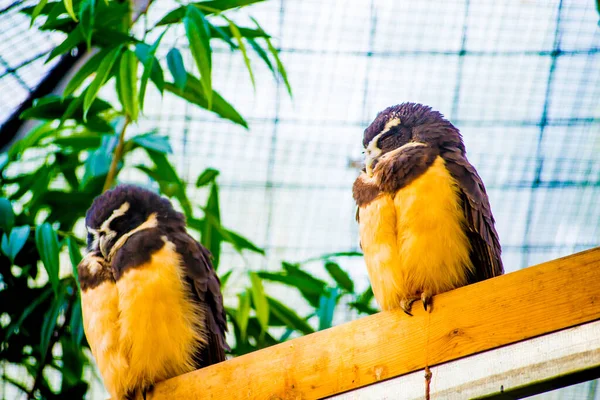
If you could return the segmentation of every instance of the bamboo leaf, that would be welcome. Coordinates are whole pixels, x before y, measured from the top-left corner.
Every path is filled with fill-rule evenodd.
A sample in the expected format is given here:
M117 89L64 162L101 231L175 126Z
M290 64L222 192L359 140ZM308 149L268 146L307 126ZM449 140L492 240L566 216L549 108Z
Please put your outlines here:
M94 26L95 14L95 4L96 0L82 0L79 11L79 22L78 27L81 31L82 35L85 39L88 50L91 48L92 40L92 35Z
M221 244L223 240L221 233L220 206L218 186L213 182L206 205L204 208L205 216L205 220L204 229L201 233L202 243L206 246L213 256L213 266L216 271L219 265L221 249Z
M220 12L235 8L241 7L255 3L261 2L266 0L214 0L212 1L207 1L192 3L187 6L194 6L200 9L207 15L211 14L215 12ZM183 6L170 12L161 19L156 26L178 23L185 17L186 11L186 6Z
M237 251L239 252L245 249L264 255L265 255L265 251L257 246L246 238L232 231L223 228L222 230L225 234L224 236L228 242L232 244Z
M277 69L285 84L289 94L292 98L292 91L291 86L289 82L285 68L279 57L279 54L277 50L273 45L269 37L264 37L267 44L269 52L273 55L277 66ZM264 32L264 31L257 21L251 17L252 20L260 31Z
M198 178L196 183L196 187L201 187L206 185L214 181L219 174L219 171L216 170L212 168L207 168L202 172Z
M81 86L85 79L98 70L101 62L106 56L110 51L110 49L104 49L91 57L82 68L79 69L76 73L69 81L63 93L63 97L66 97L72 94L75 90Z
M94 79L86 91L83 104L84 120L86 119L88 111L101 88L108 79L110 75L112 68L118 57L121 51L122 46L118 46L111 50L104 58L100 64Z
M66 240L67 247L69 252L69 257L72 265L72 269L73 275L76 279L77 284L79 288L79 281L77 267L82 259L82 257L79 246L74 238L69 236Z
M338 298L338 288L328 288L325 294L320 297L319 308L317 314L319 318L319 330L330 328L332 325L333 317Z
M236 320L238 324L241 334L242 340L246 340L246 332L248 324L249 317L250 311L250 295L247 290L239 294L238 293L239 304L238 309L236 315Z
M11 202L6 198L0 198L0 228L5 232L10 232L10 231L14 225L15 220L15 216L12 207Z
M53 349L49 349L49 346L59 314L66 304L65 301L65 289L55 290L55 295L50 308L46 313L42 325L41 332L40 351L43 358L45 358L47 351Z
M161 41L168 29L167 27L158 38L151 47L144 44L138 44L136 47L136 54L144 66L144 71L141 79L140 86L139 99L140 109L143 110L144 101L146 90L147 83L152 74L154 70L154 66L157 61L155 57L156 52ZM144 55L144 50L146 50ZM139 56L142 55L142 58Z
M161 136L154 133L149 133L145 134L139 135L131 139L131 141L148 150L153 150L162 153L172 153L172 149L170 145L169 138L168 136Z
M276 73L273 65L266 52L254 39L250 38L246 38L246 39L250 44L255 51L273 73L276 77Z
M129 50L125 50L121 57L118 76L117 74L117 89L125 114L133 121L137 120L139 108L137 89L137 72L138 62L134 53Z
M65 40L51 51L46 61L45 62L47 63L56 57L65 53L70 52L74 48L78 46L84 39L83 35L79 29L75 29L69 33Z
M185 89L181 90L172 83L165 83L165 90L169 91L174 94L184 99L205 109L208 109L208 102L204 94L199 80L187 73L187 80ZM215 91L213 91L213 102L211 111L222 117L238 124L248 129L248 124L231 104L226 101Z
M41 0L35 7L32 12L31 17L30 28L33 27L34 22L37 17L38 17L45 7L48 2L48 0Z
M73 305L73 309L71 318L70 323L70 328L72 340L78 345L80 344L83 338L84 331L83 326L83 322L81 304L81 300L79 295Z
M267 332L268 328L269 316L269 306L264 290L261 280L257 274L253 272L249 272L252 288L251 290L253 303L257 318L259 322L263 332Z
M335 280L339 287L345 290L350 293L353 293L354 289L354 283L348 274L337 264L331 261L327 261L325 264L325 268L334 280Z
M40 257L47 272L52 288L57 296L60 282L59 277L59 246L56 233L49 223L46 222L36 228L35 237L37 247Z
M201 11L197 8L191 5L186 8L186 14L184 18L184 24L190 47L191 52L200 73L200 80L207 102L207 109L211 109L212 105L212 52L210 44L210 25Z
M250 60L247 53L246 47L243 41L242 36L236 24L227 18L223 16L229 23L230 29L238 44L239 48L242 53L246 67L249 73L252 84L254 88L256 87L254 75L250 64Z
M78 20L75 14L73 7L73 1L71 0L63 0L64 5L67 12L76 23Z
M282 321L289 328L300 332L306 334L314 333L314 329L302 318L297 315L294 311L275 299L271 297L267 296L270 312Z
M175 85L178 89L183 90L185 89L187 80L187 75L184 64L182 56L180 52L177 48L172 48L167 55L167 62L169 70L174 79Z
M42 291L24 310L19 319L11 323L7 328L6 332L5 341L7 341L21 326L27 317L38 307L44 302L48 299L53 292L50 287L45 289L47 290Z

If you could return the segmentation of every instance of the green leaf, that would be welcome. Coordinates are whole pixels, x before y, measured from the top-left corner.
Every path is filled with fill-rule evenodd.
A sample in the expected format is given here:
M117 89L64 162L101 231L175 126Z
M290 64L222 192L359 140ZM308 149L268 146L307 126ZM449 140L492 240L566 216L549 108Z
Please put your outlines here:
M70 236L66 238L66 242L69 253L70 260L72 265L72 269L73 275L76 279L77 284L79 288L79 283L77 267L80 262L81 262L82 258L81 251L80 253L80 248L76 241L73 237Z
M246 67L249 73L252 84L255 89L255 85L256 87L254 75L250 64L250 60L247 53L246 47L243 41L242 36L237 26L232 21L227 18L223 16L229 23L229 26L233 35L236 39L238 43L239 48L242 53Z
M314 278L300 275L290 275L279 273L273 273L261 271L257 274L263 279L281 283L298 289L304 298L314 307L318 307L320 296L324 293L325 287L324 283Z
M15 218L11 203L8 199L4 198L0 198L0 228L5 232L9 232L12 228L14 226Z
M11 263L14 263L14 260L25 244L29 236L30 232L30 227L26 225L25 226L13 227L8 236L5 232L2 237L1 247L3 252L11 261Z
M54 329L56 325L57 319L62 309L66 306L65 299L65 290L57 287L53 301L51 306L44 316L44 319L42 325L41 332L40 351L43 359L45 359L46 354L49 349L49 346Z
M338 298L338 288L328 288L325 294L320 297L319 304L319 308L317 312L319 319L319 330L327 329L331 327L334 313Z
M68 34L64 41L56 47L51 51L46 62L47 63L56 57L71 51L72 49L77 47L80 43L84 41L84 38L79 29L76 29Z
M202 172L198 178L196 183L196 187L201 187L213 182L219 174L219 171L216 170L212 168L207 168Z
M97 148L101 145L102 137L97 134L93 134L84 133L80 134L76 134L68 136L55 138L52 143L60 147L65 148L70 148L77 152L88 149L93 148Z
M36 228L35 237L37 248L41 259L48 274L49 280L56 295L58 296L58 291L60 282L59 277L59 246L56 233L49 223L46 222Z
M261 327L263 332L266 332L268 329L269 315L269 306L264 290L261 280L257 274L253 272L249 272L252 287L251 288L252 298L256 315Z
M271 313L281 320L289 328L300 332L306 334L314 333L314 329L303 319L297 315L294 311L275 299L271 297L267 296L267 299Z
M246 39L251 46L259 56L265 63L267 66L273 73L276 77L274 67L266 52L254 39L250 38L246 38Z
M165 83L165 90L169 91L182 98L205 109L208 109L208 102L204 94L199 80L187 73L187 82L184 90L180 89L173 84L169 83ZM238 124L248 129L248 124L235 109L232 105L227 102L215 91L213 91L213 102L211 111L222 117Z
M201 233L202 244L210 251L213 257L213 266L216 271L219 265L221 249L221 244L223 240L221 233L221 228L218 185L212 184L205 208L204 206L205 218L204 228Z
M269 38L270 37L264 37L269 51L273 56L276 62L277 69L285 84L291 98L292 92L291 86L289 82L285 68L279 57L279 54L277 50L273 45ZM254 18L250 17L260 31L265 32L262 28Z
M91 57L75 74L69 81L63 93L63 97L66 97L72 94L78 88L79 88L86 78L88 77L98 69L102 60L103 60L110 51L110 49L103 49Z
M84 332L83 325L82 313L81 304L81 300L78 295L76 300L72 307L73 307L72 314L70 322L70 326L71 336L74 343L79 345L82 341Z
M184 18L184 24L189 43L191 52L200 73L200 80L207 102L207 109L211 109L212 105L212 51L210 45L210 25L201 11L196 7L189 5L186 10L186 15Z
M136 47L136 54L144 66L144 71L142 75L140 86L139 99L140 109L143 109L147 83L154 69L155 64L158 64L155 54L162 38L169 28L165 29L151 47L144 44L138 44ZM144 58L143 59L139 57L140 55ZM164 84L164 78L163 80L163 86Z
M8 165L9 161L9 156L7 152L3 152L5 153L0 153L0 172Z
M229 279L233 272L233 270L230 270L221 276L220 277L221 288L223 289L226 285Z
M62 377L60 392L65 395L68 393L69 395L64 397L71 397L71 392L75 398L75 393L84 394L87 390L87 385L82 379L84 367L88 362L82 351L82 347L71 337L64 335L60 337L60 341L62 352L62 363L60 370Z
M221 231L225 233L224 236L228 242L232 244L237 251L241 251L245 249L264 255L265 255L265 251L257 246L246 238L232 231L223 228Z
M94 79L86 91L83 106L83 116L85 121L88 112L93 102L101 88L108 79L113 66L117 59L121 51L121 46L118 46L110 51L103 59L99 66Z
M20 116L21 119L45 119L49 120L61 118L73 104L80 106L77 102L76 98L70 96L65 98L53 95L49 95L35 101L31 107L23 112ZM95 99L91 105L88 113L92 116L110 109L111 107L109 103L100 99ZM74 112L66 118L80 119L81 120L83 116L83 111L81 108L75 107Z
M95 4L96 0L82 0L79 10L79 21L78 27L81 31L86 43L88 51L92 44L92 34L94 25L95 15Z
M241 333L242 340L246 340L246 333L250 311L250 295L248 289L244 292L238 294L239 304L238 309L236 315L236 320Z
M73 4L72 0L63 0L64 5L67 12L71 17L73 20L77 22L78 21L73 8Z
M40 14L45 7L48 2L48 0L41 0L35 7L32 12L31 17L30 28L33 27L34 22L35 20Z
M129 50L125 50L121 57L119 72L117 76L117 88L122 105L126 115L133 121L137 120L139 109L137 86L137 76L138 62L134 53Z
M278 52L272 44L269 38L265 38L266 43L267 41L268 48L271 53L275 59L278 71L284 82L288 92L291 98L293 96L291 86L289 82L285 68L279 57Z
M328 260L325 264L325 268L333 279L335 280L339 287L347 291L348 292L353 293L354 289L354 283L350 277L338 264Z
M152 133L145 134L139 135L131 139L131 141L148 150L153 150L162 153L172 153L172 149L170 145L169 138L168 136L163 136Z
M17 321L15 321L8 326L6 332L5 341L7 341L21 326L27 317L39 306L48 299L53 292L50 288L48 288L41 292L24 310Z
M180 22L186 14L186 8L190 6L195 6L202 10L207 16L216 12L220 12L234 8L241 7L255 3L261 2L266 0L214 0L212 1L204 1L191 4L187 6L183 6L170 12L161 19L157 24L157 26L171 24Z
M118 141L118 137L115 135L102 135L102 142L100 148L88 152L88 158L86 159L85 166L84 175L81 181L81 185L80 189L85 189L90 183L104 178L108 173L112 159L112 153Z
M183 90L185 89L187 80L187 75L184 64L182 56L180 52L177 48L172 48L167 55L167 62L169 70L174 79L175 85L178 89Z

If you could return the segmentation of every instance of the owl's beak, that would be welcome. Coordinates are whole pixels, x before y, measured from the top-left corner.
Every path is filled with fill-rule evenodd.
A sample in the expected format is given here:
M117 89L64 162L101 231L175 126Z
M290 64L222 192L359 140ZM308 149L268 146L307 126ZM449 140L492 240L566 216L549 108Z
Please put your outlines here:
M109 241L107 237L106 239L106 236L99 238L99 248L102 255L105 260L108 260L108 257L110 250L108 247Z
M373 164L375 160L375 158L368 156L366 156L365 161L365 166L366 172L370 178L371 177L373 176Z

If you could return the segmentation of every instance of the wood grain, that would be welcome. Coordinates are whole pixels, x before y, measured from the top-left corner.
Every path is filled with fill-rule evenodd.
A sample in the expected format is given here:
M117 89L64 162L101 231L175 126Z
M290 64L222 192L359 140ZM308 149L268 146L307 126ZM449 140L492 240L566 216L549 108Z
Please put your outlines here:
M600 247L441 294L434 298L432 312L428 313L415 305L413 318L400 311L383 312L280 344L157 384L149 399L271 399L316 399L343 392L455 359L584 323L600 319Z

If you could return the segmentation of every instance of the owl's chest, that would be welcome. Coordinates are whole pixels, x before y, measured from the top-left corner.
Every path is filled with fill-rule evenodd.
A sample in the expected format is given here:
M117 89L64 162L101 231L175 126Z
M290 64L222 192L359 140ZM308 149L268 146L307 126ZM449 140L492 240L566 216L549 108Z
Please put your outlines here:
M359 210L360 230L361 243L374 292L381 292L379 297L388 298L395 296L399 293L403 296L413 295L423 290L429 290L435 293L457 287L466 282L466 271L472 267L469 260L469 243L464 230L465 220L461 204L458 186L445 167L443 159L438 157L431 167L419 177L394 194L384 194Z

